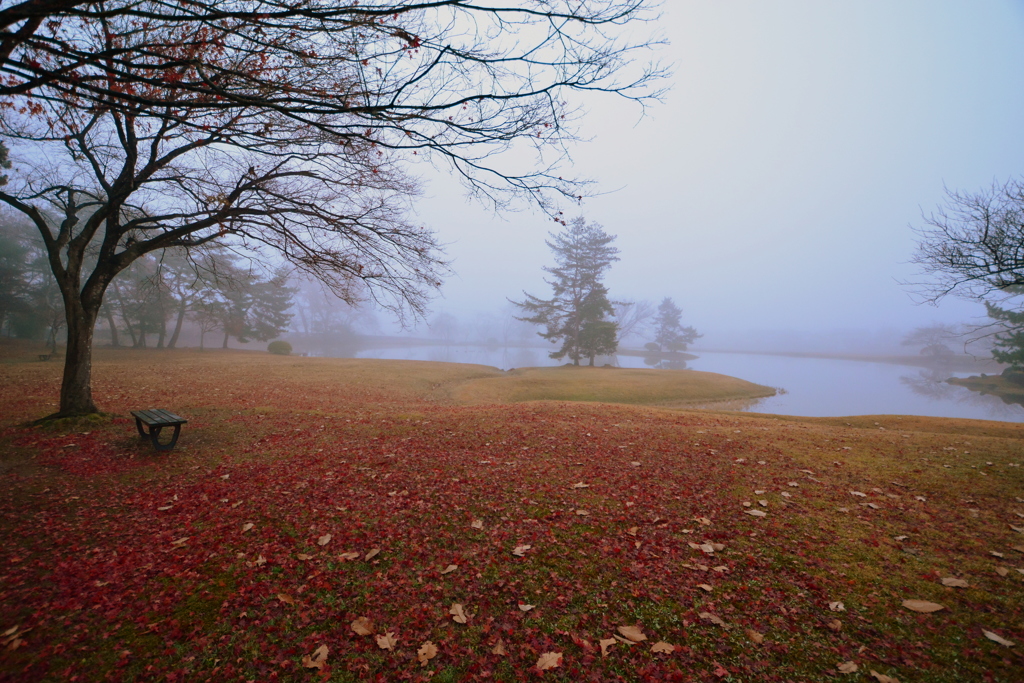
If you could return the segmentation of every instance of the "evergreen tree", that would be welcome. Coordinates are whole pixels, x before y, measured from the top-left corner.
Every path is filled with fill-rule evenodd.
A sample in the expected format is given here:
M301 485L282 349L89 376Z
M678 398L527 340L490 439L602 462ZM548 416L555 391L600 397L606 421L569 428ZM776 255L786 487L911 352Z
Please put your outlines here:
M593 365L594 356L614 351L617 326L614 322L604 320L605 314L611 314L612 308L607 298L607 290L600 284L604 273L618 258L618 249L610 245L615 235L609 235L596 223L587 224L583 216L574 219L559 233L553 234L546 244L554 254L556 266L543 268L552 277L544 281L552 287L553 295L551 299L542 299L524 292L525 300L521 302L512 302L524 312L524 316L517 319L545 327L539 335L552 342L562 341L561 347L549 355L557 360L568 357L578 366L581 358L588 357ZM589 324L588 332L584 335L584 328ZM599 287L602 293L595 294Z
M582 321L579 339L579 349L581 357L589 358L589 365L594 367L596 355L611 355L616 352L618 344L617 340L618 324L613 320L606 320L605 316L614 316L614 310L607 296L607 289L601 285L597 285L585 298L580 310L580 317Z
M659 306L654 321L656 334L654 342L657 346L657 350L663 352L681 352L686 350L689 344L702 336L691 326L684 327L681 323L682 310L676 305L670 297L666 297Z
M246 318L246 336L257 341L269 341L277 337L287 329L292 316L288 311L292 306L295 289L287 286L287 271L280 270L266 280L257 280L250 285L250 305Z
M994 345L991 352L994 359L999 362L1010 365L1013 370L1024 370L1024 311L1019 310L1015 311L998 307L989 302L985 302L988 316L1005 327L1005 331L999 333L994 336Z

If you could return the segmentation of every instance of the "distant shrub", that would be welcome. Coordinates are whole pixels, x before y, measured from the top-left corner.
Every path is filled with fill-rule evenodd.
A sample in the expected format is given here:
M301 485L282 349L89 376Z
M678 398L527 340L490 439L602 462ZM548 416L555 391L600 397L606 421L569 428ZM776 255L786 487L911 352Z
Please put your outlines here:
M269 344L267 349L269 353L280 355L289 355L292 351L292 346L287 341L277 340L279 341L274 341Z

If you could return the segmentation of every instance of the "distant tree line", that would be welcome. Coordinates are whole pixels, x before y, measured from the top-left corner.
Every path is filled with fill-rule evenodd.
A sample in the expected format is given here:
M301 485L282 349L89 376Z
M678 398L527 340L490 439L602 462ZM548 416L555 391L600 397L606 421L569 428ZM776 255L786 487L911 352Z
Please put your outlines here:
M159 250L136 260L111 282L110 291L100 309L100 318L112 346L176 348L185 324L190 323L199 331L202 348L208 334L218 333L224 349L232 337L242 343L275 339L289 327L296 288L289 286L286 270L261 275L246 267L249 262L240 260L224 248L212 247L189 251L179 248ZM13 220L0 221L0 335L45 341L54 352L66 321L63 300L37 233Z

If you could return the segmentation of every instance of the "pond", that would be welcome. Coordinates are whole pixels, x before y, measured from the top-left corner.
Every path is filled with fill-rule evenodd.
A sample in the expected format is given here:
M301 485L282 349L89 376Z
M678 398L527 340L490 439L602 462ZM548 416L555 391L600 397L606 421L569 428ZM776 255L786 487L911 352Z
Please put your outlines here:
M982 395L965 388L948 384L942 381L952 376L967 377L975 372L943 372L925 368L877 362L732 353L701 352L685 365L691 369L719 373L786 390L776 396L760 400L744 409L754 412L808 416L831 416L893 414L968 418L1024 422L1024 406L1005 404L998 397ZM356 357L420 360L479 364L503 368L556 365L543 348L494 348L452 345L361 350ZM616 360L620 367L648 368L640 357L618 356Z

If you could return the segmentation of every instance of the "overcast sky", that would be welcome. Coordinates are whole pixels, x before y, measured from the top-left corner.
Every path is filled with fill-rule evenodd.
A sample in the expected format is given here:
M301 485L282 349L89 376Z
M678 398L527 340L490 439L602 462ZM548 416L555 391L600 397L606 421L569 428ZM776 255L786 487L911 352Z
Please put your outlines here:
M706 333L705 343L782 331L860 330L863 335L894 334L934 321L961 322L979 314L979 305L951 300L938 307L915 305L902 280L913 280L914 225L943 199L943 187L976 190L1024 171L1024 2L916 0L771 0L670 0L659 28L671 42L661 56L676 67L668 97L641 118L638 106L607 97L590 106L581 131L590 140L573 148L576 175L594 178L607 193L565 210L569 216L581 213L617 236L622 259L606 278L613 298L658 300L671 295L684 310L685 321ZM552 261L543 239L555 225L537 211L496 216L462 199L458 189L435 178L418 205L419 218L447 242L455 271L432 308L467 318L477 311L497 311L523 290L547 296L540 267Z

